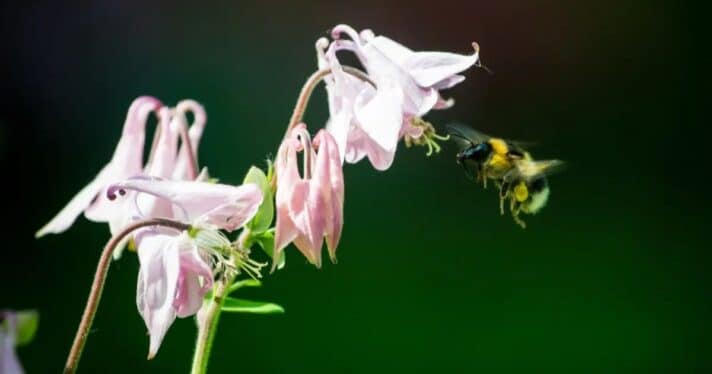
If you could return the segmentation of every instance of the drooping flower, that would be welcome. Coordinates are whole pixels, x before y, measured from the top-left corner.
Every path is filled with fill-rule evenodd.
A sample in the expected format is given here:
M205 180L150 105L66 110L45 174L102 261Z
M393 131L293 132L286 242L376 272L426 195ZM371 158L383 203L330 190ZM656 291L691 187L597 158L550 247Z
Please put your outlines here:
M375 81L376 87L372 84L345 73L336 57L334 43L325 54L324 49L328 43L325 39L320 39L316 46L320 68L330 67L332 74L325 78L329 102L330 118L326 128L333 136L340 150L341 159L351 163L355 163L366 157L377 170L385 170L392 164L399 138L403 115L402 111L403 99L402 91L391 79L383 78Z
M177 317L184 318L195 314L201 307L204 295L213 287L213 273L205 258L201 254L198 248L185 231L178 235L162 234L145 235L138 249L140 268L137 285L136 301L139 312L143 318L150 335L149 359L155 356L168 329Z
M149 359L155 355L168 329L176 317L184 318L196 314L202 304L203 297L212 288L214 272L221 264L223 259L240 253L234 253L231 244L218 230L232 231L242 226L254 216L262 201L262 191L256 184L246 184L238 187L197 181L177 181L135 178L112 184L107 191L108 199L114 201L127 196L129 191L139 196L145 194L169 202L173 209L174 215L168 218L191 224L191 232L150 228L137 231L135 238L141 267L139 273L137 288L137 307L146 324L150 336ZM136 216L142 215L140 203L136 202L134 207ZM212 238L223 238L223 240L205 240L206 235Z
M301 124L291 130L281 144L275 164L277 183L276 201L277 211L275 238L275 258L280 258L281 251L292 241L295 245L310 262L318 267L321 267L321 249L325 238L330 258L335 262L335 254L342 231L343 219L344 186L342 168L338 147L333 137L326 131L320 130L312 142L305 125ZM303 151L304 167L300 176L297 158L297 151Z
M166 111L158 112L162 105L160 101L152 97L144 96L136 99L130 106L121 136L111 160L88 185L83 188L54 218L36 233L37 238L49 233L60 233L68 229L82 212L92 221L109 222L112 217L108 213L107 206L108 202L103 191L112 183L134 176L141 175L143 167L143 150L145 138L145 125L150 113L155 112L159 117L160 123L167 123L168 119Z
M459 73L478 63L477 46L474 55L464 55L442 52L415 52L384 36L376 36L368 29L358 34L351 26L339 25L332 30L333 41L330 45L325 38L318 40L316 46L320 69L330 68L332 74L325 78L329 100L330 118L327 128L335 138L345 161L355 163L367 156L375 169L382 170L389 168L392 163L399 139L408 133L416 144L432 145L438 138L419 139L412 134L422 132L416 129L423 116L433 109L447 109L455 102L442 98L439 91L453 87L465 79ZM352 51L364 66L371 82L365 82L344 72L335 54L340 50ZM341 39L342 34L348 35L352 40Z

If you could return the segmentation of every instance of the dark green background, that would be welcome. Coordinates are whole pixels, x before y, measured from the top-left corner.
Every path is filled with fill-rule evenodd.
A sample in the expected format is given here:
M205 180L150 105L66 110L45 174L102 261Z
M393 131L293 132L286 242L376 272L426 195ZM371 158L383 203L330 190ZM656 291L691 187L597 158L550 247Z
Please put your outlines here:
M212 372L376 372L380 370L514 372L696 372L710 369L710 278L707 131L703 85L704 50L710 45L702 33L702 12L683 2L632 1L401 1L366 1L356 3L328 2L297 4L231 2L204 4L97 2L82 5L47 1L0 6L3 45L0 144L3 225L0 270L0 307L40 309L41 321L36 341L18 351L28 373L60 371L82 311L100 249L108 237L107 227L80 219L67 233L34 241L32 233L54 215L109 159L131 100L141 94L153 94L169 104L191 97L206 105L209 121L200 152L200 161L225 182L239 183L248 167L275 152L302 82L315 68L314 41L333 25L342 22L388 35L415 49L436 49L468 52L471 41L480 42L482 59L496 74L471 70L465 83L446 93L457 98L455 109L429 117L439 126L458 120L495 135L538 142L535 157L565 159L571 164L565 173L553 177L551 203L522 230L498 212L496 192L472 184L455 163L452 143L438 157L426 158L422 149L399 148L393 168L381 174L365 163L346 166L345 227L337 264L316 271L290 247L287 267L245 296L282 303L288 312L280 316L224 315L211 361ZM192 319L175 322L154 361L146 361L148 340L134 301L138 263L132 253L112 266L101 305L80 369L85 372L188 371L196 331ZM319 89L306 118L313 132L325 123L327 112L323 89Z

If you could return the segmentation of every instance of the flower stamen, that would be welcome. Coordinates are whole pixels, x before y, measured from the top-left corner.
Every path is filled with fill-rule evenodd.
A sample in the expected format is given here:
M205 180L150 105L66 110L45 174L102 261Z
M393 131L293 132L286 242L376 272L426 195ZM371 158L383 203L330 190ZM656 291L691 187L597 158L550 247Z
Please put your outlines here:
M437 134L433 125L419 117L414 117L410 120L409 124L414 131L406 132L404 136L404 140L406 147L410 147L414 145L421 146L427 146L426 156L429 157L434 153L438 153L441 151L441 147L438 143L438 141L445 141L449 140L450 136L445 134L445 136Z

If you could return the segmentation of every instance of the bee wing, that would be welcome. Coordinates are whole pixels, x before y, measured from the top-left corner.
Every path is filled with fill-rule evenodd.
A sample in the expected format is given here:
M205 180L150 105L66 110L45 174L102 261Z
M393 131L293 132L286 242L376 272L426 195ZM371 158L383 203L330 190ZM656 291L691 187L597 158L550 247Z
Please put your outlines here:
M507 139L504 139L506 143L510 145L510 148L512 148L518 151L524 153L529 149L537 147L537 143L532 141L523 141Z
M450 124L446 126L448 134L451 135L452 139L462 148L465 148L478 143L482 143L490 139L490 137L475 130L468 126L461 124L456 123L454 124Z
M517 163L516 167L513 168L502 177L506 181L510 181L516 179L530 179L537 176L543 175L548 176L560 172L565 169L565 162L560 160L550 160L536 161L524 160Z

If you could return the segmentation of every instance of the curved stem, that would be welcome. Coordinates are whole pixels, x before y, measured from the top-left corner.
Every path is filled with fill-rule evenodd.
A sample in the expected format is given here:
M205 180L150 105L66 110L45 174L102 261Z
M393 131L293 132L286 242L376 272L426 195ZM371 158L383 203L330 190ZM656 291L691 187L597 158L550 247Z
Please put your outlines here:
M332 73L330 68L315 71L307 80L301 90L299 96L288 125L285 135L286 136L292 128L301 122L310 98L317 84L325 77ZM367 74L358 69L348 66L342 66L343 71L376 87L375 83L369 78Z
M90 292L83 314L64 368L64 373L72 373L76 372L81 355L100 301L109 266L111 262L113 251L125 237L137 229L149 226L161 226L168 227L180 230L186 230L190 228L188 224L161 218L153 218L135 222L128 226L119 233L111 238L104 248L99 261Z

